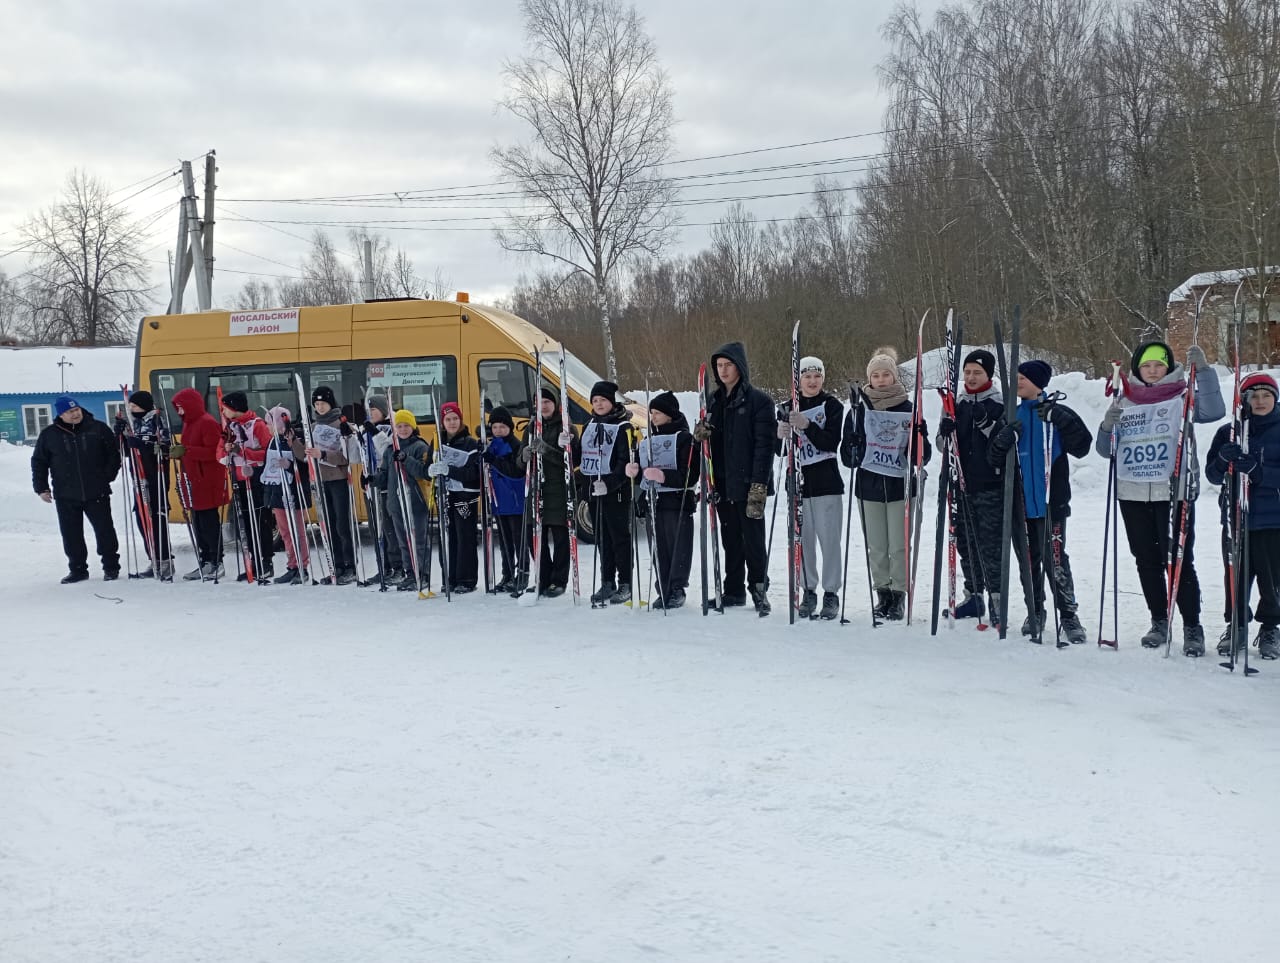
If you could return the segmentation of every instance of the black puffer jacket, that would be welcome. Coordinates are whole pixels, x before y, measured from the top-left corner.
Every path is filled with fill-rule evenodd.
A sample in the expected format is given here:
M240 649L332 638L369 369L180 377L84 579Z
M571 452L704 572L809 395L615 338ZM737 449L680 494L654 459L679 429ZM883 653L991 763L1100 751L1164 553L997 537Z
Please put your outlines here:
M632 432L630 424L630 412L622 405L615 402L614 407L610 412L602 416L593 415L583 428L582 439L590 445L593 441L593 433L598 425L623 425L618 431L606 474L599 476L583 476L586 483L593 484L597 479L604 482L608 494L614 494L620 491L625 498L630 496L630 479L626 476L625 471L633 444Z
M956 430L961 466L967 491L971 493L1002 489L1002 477L989 463L988 453L991 437L1003 422L1003 403L1000 387L992 383L984 390L970 395L962 385L956 397Z
M565 453L557 444L562 428L561 416L559 410L553 415L542 420L542 437L549 449L543 454L542 507L544 525L567 526L567 507L568 491L565 480ZM581 458L581 442L576 432L571 429L573 467L575 470ZM535 421L531 420L526 427L522 452L525 465L529 460L523 453L528 452L535 430ZM526 513L533 513L534 499L529 497L526 501Z
M121 465L119 449L112 430L84 409L82 419L77 425L69 425L58 417L38 435L31 461L33 488L37 494L50 490L50 476L54 498L61 501L87 503L111 496L110 485L118 475Z
M453 501L477 498L481 485L481 461L480 454L481 448L479 442L471 436L469 429L464 423L456 433L440 443L455 450L476 454L468 457L465 463L461 466L449 468L448 479L461 484L466 491L452 491L449 496Z
M825 428L813 422L803 431L803 435L818 452L836 454L839 450L841 443L844 410L842 402L822 390L817 396L799 398L800 411L806 411L820 406L824 409L826 418ZM802 467L803 484L802 497L817 497L833 495L843 495L845 490L838 460L832 457ZM779 407L779 420L787 420L791 410L791 404L788 400ZM778 439L775 443L775 453L781 454L783 449L782 441Z
M764 392L751 386L745 347L738 341L721 346L712 356L712 373L717 386L708 406L707 419L712 429L710 445L717 490L721 498L730 502L745 502L751 484L762 483L772 492L772 467L776 435L775 404ZM735 364L742 376L730 394L720 381L714 362L721 357Z
M664 471L664 486L671 488L677 488L681 490L656 493L657 507L660 511L672 510L691 514L697 506L697 496L691 490L698 482L700 467L697 446L693 439L685 416L681 413L676 415L672 421L660 427L654 424L652 431L654 436L677 435L676 450L676 468Z

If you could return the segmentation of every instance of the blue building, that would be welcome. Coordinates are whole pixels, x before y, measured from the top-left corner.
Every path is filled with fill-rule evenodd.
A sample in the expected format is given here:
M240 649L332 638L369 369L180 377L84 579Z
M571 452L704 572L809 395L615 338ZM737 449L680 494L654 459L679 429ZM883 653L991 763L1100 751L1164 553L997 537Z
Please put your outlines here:
M0 442L32 445L39 434L54 418L54 401L61 394L70 395L97 419L110 421L125 404L120 385L131 385L134 363L134 348L128 347L73 348L36 347L32 348L0 348Z

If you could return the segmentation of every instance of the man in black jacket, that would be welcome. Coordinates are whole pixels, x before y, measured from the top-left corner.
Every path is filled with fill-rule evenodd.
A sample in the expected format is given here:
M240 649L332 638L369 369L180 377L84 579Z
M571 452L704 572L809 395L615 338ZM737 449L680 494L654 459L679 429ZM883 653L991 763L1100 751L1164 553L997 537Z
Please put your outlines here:
M101 559L105 581L117 579L120 570L119 545L112 518L110 483L117 477L120 467L120 454L112 430L81 408L73 398L61 395L55 402L56 418L38 437L31 461L34 492L44 500L56 505L64 549L69 565L69 574L61 580L64 585L85 580L89 578L83 523L87 516L94 530L97 551Z
M697 424L694 435L699 441L709 438L717 499L716 509L725 556L723 602L725 606L745 605L748 589L758 614L763 616L772 611L767 596L767 566L765 506L771 488L776 426L774 402L762 391L751 387L745 347L740 341L723 345L712 355L713 371L717 387L709 402L706 421Z

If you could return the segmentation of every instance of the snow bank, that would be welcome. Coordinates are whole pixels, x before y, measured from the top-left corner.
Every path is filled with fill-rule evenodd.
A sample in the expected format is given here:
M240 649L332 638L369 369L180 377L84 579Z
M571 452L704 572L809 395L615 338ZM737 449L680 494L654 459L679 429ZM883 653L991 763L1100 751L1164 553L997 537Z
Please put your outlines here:
M132 384L134 369L134 349L129 347L74 348L62 347L36 347L32 348L0 348L0 394L57 392L63 383L64 370L67 393L118 391L121 384ZM64 359L70 363L62 370L57 363Z
M0 531L17 534L47 536L50 531L57 533L56 509L38 498L33 492L30 467L32 448L0 441Z

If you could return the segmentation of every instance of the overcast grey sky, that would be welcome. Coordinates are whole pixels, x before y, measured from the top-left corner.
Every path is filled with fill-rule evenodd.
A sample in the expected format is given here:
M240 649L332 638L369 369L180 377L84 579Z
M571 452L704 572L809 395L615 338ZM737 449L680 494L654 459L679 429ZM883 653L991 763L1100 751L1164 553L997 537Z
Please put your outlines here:
M233 218L289 221L492 216L494 200L455 201L453 209L399 211L235 202L234 198L315 197L483 184L497 179L486 153L525 133L494 106L502 91L501 62L521 54L522 34L517 0L479 0L450 4L393 0L335 3L324 0L226 0L215 4L146 0L0 0L0 144L0 254L17 246L19 223L55 197L68 171L81 166L118 190L216 147L220 165L215 302L228 303L250 273L288 275L307 245L281 232L306 236L314 229L305 224L266 226ZM677 158L689 158L877 131L885 104L874 69L884 50L878 27L892 10L892 0L810 0L798 3L648 0L638 4L675 90ZM459 288L483 299L507 292L518 275L537 266L501 251L483 220L434 225L468 230L391 230L371 223L409 251L425 277L439 268ZM869 137L791 150L676 165L670 172L683 175L860 155L878 150L879 138ZM175 242L177 177L126 202L136 215L154 220L147 255L162 285L167 254ZM809 178L689 189L688 199L807 190ZM761 217L792 215L805 199L794 197L746 202ZM720 202L684 208L690 225L716 220L728 205ZM706 227L685 227L677 249L694 251L706 241ZM22 253L0 258L0 268L15 276L28 266ZM330 229L345 249L344 229Z

